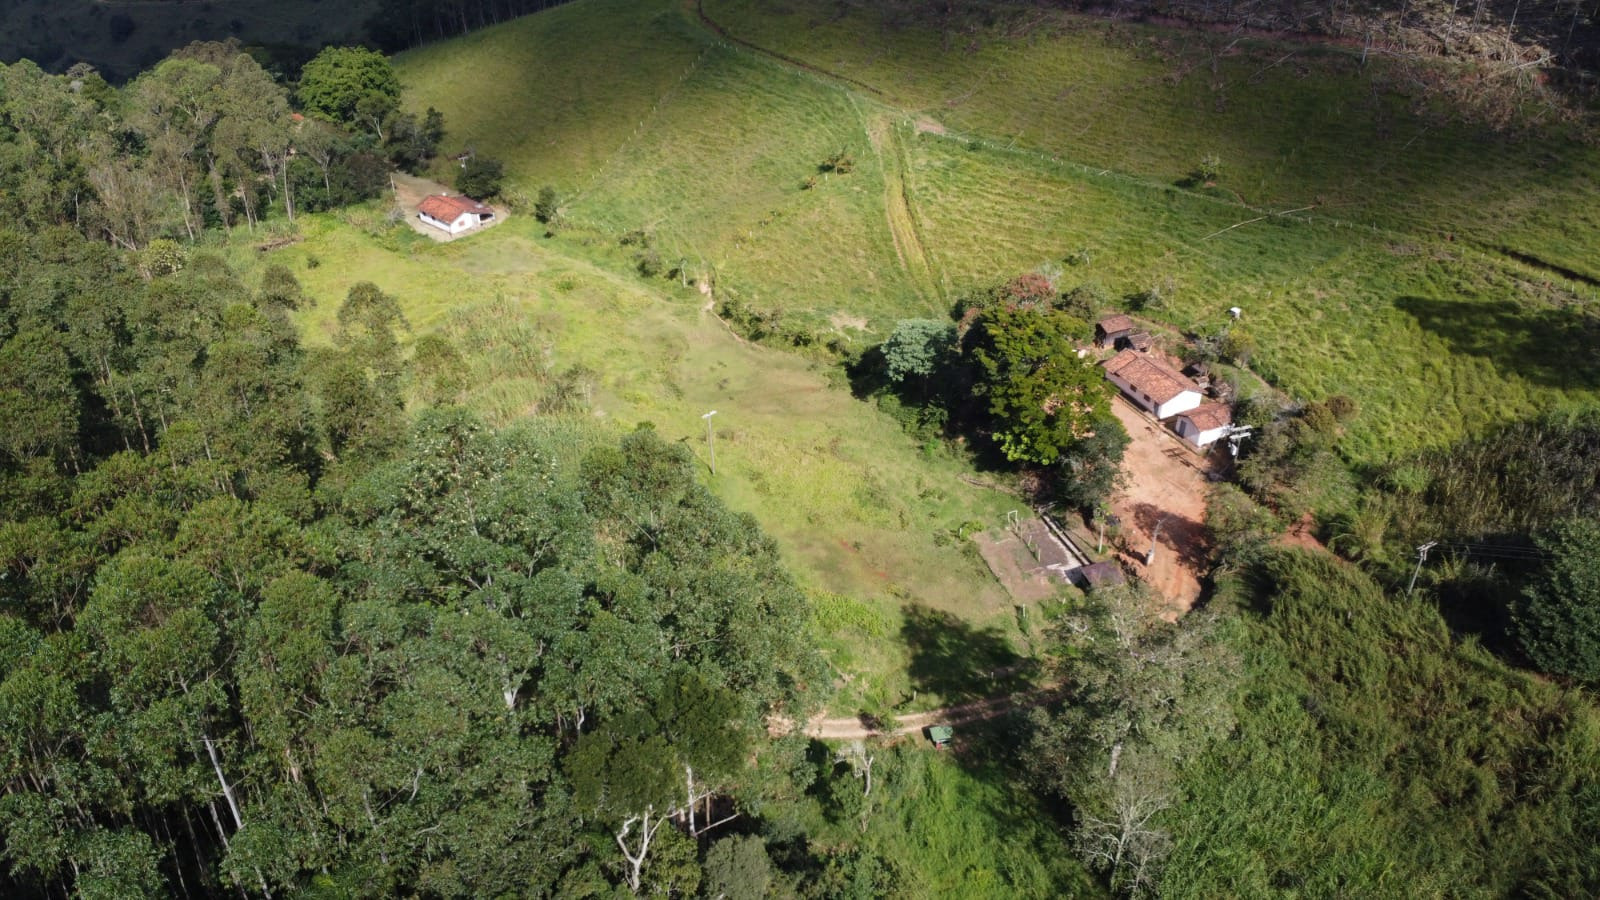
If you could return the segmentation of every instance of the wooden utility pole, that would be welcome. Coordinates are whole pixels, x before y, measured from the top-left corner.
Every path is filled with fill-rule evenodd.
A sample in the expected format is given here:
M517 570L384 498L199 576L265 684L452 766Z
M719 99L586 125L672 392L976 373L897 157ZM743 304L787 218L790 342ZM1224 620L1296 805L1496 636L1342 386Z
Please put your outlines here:
M716 473L712 419L717 413L715 409L701 416L706 422L710 474L715 475Z

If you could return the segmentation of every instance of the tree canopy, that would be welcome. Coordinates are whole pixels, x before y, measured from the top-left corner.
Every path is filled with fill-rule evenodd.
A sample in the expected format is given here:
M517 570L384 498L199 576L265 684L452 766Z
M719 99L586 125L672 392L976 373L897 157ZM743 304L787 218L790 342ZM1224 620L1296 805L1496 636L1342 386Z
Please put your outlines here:
M1078 357L1073 341L1086 335L1087 325L1061 312L996 306L984 311L967 336L968 351L979 369L979 390L987 400L995 440L1008 460L1046 465L1056 462L1070 446L1094 436L1096 424L1105 420L1109 411L1109 394L1099 370Z
M1582 518L1565 521L1538 538L1535 545L1547 556L1547 561L1537 570L1523 590L1512 611L1514 632L1520 649L1536 667L1545 672L1568 676L1591 685L1600 684L1600 559L1596 558L1595 548L1600 545L1600 521Z
M300 893L317 888L358 895L479 896L698 883L693 837L765 791L749 755L771 711L799 713L821 676L808 641L804 600L753 521L728 511L695 480L687 453L644 428L623 437L490 429L461 409L432 409L407 423L398 393L409 365L393 342L399 306L374 286L356 284L340 309L338 346L307 353L285 316L303 297L289 272L274 267L253 287L205 253L185 257L179 269L147 277L83 237L67 232L1 234L0 355L0 411L28 418L0 444L0 585L0 832L8 893Z
M365 123L373 128L398 106L401 92L399 80L388 58L379 52L361 47L325 47L302 68L296 97L308 112L339 124L354 125Z

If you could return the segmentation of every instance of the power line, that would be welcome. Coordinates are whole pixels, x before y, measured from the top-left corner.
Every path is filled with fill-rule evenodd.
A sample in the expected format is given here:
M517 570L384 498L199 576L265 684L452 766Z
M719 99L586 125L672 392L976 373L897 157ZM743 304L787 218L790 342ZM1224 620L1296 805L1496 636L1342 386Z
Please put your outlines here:
M1489 557L1535 561L1543 561L1552 558L1550 554L1535 548L1481 544L1466 542L1440 541L1439 545L1450 550L1472 556Z

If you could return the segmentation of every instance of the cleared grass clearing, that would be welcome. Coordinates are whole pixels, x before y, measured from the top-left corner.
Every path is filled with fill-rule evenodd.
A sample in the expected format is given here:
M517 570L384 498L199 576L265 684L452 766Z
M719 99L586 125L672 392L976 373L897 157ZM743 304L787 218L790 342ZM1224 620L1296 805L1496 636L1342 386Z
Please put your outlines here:
M528 188L551 182L567 196L580 189L651 116L652 106L690 71L709 43L666 3L599 0L567 5L398 55L395 60L409 107L419 111L431 106L446 112L450 146L471 145L479 152L509 161L511 182Z
M952 298L1086 248L1092 262L1064 271L1065 285L1096 279L1118 296L1159 285L1170 300L1151 314L1181 328L1216 328L1226 307L1241 305L1260 348L1254 368L1302 400L1348 393L1364 407L1343 445L1351 459L1370 464L1553 406L1594 398L1600 367L1586 357L1554 367L1548 350L1588 336L1597 292L1491 249L1538 244L1538 256L1583 270L1600 235L1595 181L1574 174L1594 154L1559 140L1516 142L1411 111L1379 63L1357 72L1345 53L1290 45L1263 63L1261 45L1219 53L1209 37L1050 15L1022 37L986 31L972 47L941 47L939 34L922 26L876 27L858 11L836 21L801 3L786 13L733 0L712 0L706 10L739 36L883 88L889 100L719 40L678 3L583 1L401 57L400 70L419 105L440 105L457 138L505 158L522 189L549 181L566 191L573 230L559 242L620 272L632 261L615 239L634 228L651 232L665 263L714 280L718 291L817 336L860 347L908 316L940 315ZM1224 157L1223 186L1198 193L1170 186L1205 151ZM855 157L855 171L800 188L822 159L842 149ZM1257 215L1240 198L1279 209L1317 201L1317 211L1230 228ZM517 388L502 385L492 408L513 413ZM598 57L630 59L628 67L593 64Z
M1579 358L1562 367L1549 366L1540 347L1577 346L1591 326L1572 294L1469 248L1406 244L1389 234L1292 219L1272 219L1217 233L1252 216L1235 206L1176 190L1157 190L1115 175L1094 175L1026 153L971 148L960 141L924 134L913 146L909 182L937 268L963 275L947 285L956 294L1087 248L1091 262L1064 269L1065 286L1096 280L1117 296L1160 285L1167 305L1149 314L1190 330L1216 330L1233 304L1245 309L1244 324L1261 345L1254 368L1293 396L1314 401L1340 392L1357 398L1364 409L1344 441L1347 454L1368 463L1592 395L1600 384L1600 368Z
M353 283L370 280L398 299L416 335L439 330L455 340L474 370L466 402L500 424L536 413L548 374L578 363L599 373L591 420L605 427L628 429L643 421L707 459L703 413L715 408L717 474L706 480L734 509L750 512L778 542L787 564L816 601L815 613L844 690L835 708L886 708L911 696L916 649L901 639L905 607L919 604L1005 637L1016 633L1011 602L977 556L950 535L969 520L994 525L1018 502L1007 494L972 485L968 466L944 452L920 448L895 422L840 390L820 363L738 340L702 307L700 294L616 273L567 245L538 239L530 222L515 220L470 239L443 245L390 232L369 233L330 215L305 218L304 241L267 258L291 266L317 304L298 315L311 343L331 341L338 304ZM915 708L936 707L945 697L924 688ZM262 265L243 248L234 251L237 265Z
M884 210L886 162L873 151L867 127L870 111L845 92L741 51L720 45L707 52L696 72L676 89L641 134L616 155L570 207L571 218L614 234L640 227L653 234L669 264L685 258L692 273L713 273L720 291L765 309L802 315L811 330L826 331L828 314L845 308L888 328L907 309L935 310L898 258ZM843 150L857 163L849 175L818 173L819 162ZM808 177L816 179L813 188L801 187Z
M780 7L754 0L704 0L705 12L732 35L873 86L902 107L921 111L954 129L999 138L1042 152L1167 183L1182 179L1204 154L1215 153L1224 163L1223 185L1251 204L1282 209L1319 203L1318 214L1441 236L1450 232L1495 248L1505 247L1598 278L1593 248L1600 245L1600 149L1573 141L1562 127L1508 137L1455 119L1423 97L1394 63L1374 56L1363 70L1356 51L1264 42L1037 11L947 38L904 12L880 14L867 8L798 0Z
M432 105L446 112L450 141L508 161L511 182L527 195L546 182L559 188L569 222L613 239L634 229L650 233L669 268L683 261L692 275L713 277L720 291L766 310L781 309L809 332L826 333L830 314L845 308L885 331L907 310L941 310L898 257L884 209L885 160L873 152L867 121L879 113L837 86L722 42L685 18L680 6L670 2L625 3L599 0L566 6L397 57L409 104L419 110ZM849 175L820 175L818 164L841 149L857 161ZM628 63L596 65L597 54ZM815 188L801 188L814 175Z

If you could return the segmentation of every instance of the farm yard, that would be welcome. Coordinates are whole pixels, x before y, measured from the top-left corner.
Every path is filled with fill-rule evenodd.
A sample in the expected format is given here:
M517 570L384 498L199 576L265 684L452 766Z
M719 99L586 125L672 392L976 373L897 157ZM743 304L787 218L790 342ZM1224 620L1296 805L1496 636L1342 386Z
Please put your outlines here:
M428 196L454 196L459 194L440 183L401 172L391 174L395 208L399 214L403 215L408 225L419 234L439 242L446 242L465 235L452 234L424 222L419 217L419 207ZM494 227L504 222L511 214L509 209L503 205L493 205L494 219L465 233L474 234L488 227Z
M1195 454L1165 427L1119 396L1112 400L1112 409L1132 439L1123 460L1124 481L1112 498L1110 510L1121 522L1118 541L1122 549L1121 558L1167 602L1163 614L1176 620L1201 597L1201 580L1209 569L1207 533L1204 527L1209 473L1215 461ZM1146 566L1146 555L1154 544L1153 560Z

